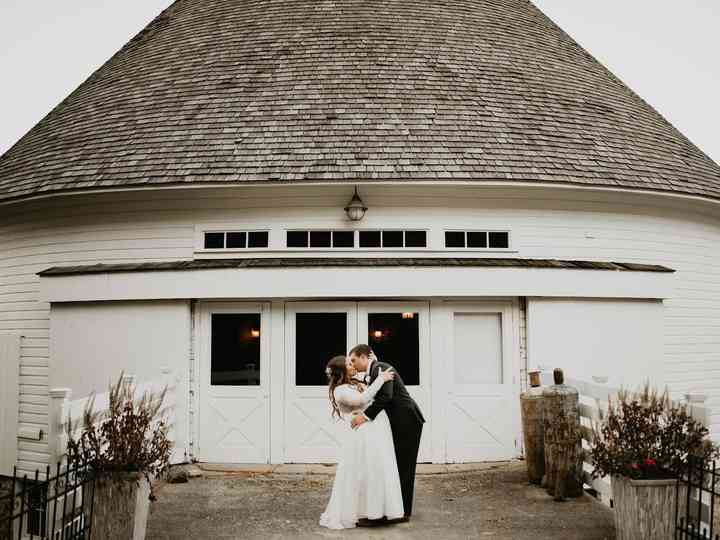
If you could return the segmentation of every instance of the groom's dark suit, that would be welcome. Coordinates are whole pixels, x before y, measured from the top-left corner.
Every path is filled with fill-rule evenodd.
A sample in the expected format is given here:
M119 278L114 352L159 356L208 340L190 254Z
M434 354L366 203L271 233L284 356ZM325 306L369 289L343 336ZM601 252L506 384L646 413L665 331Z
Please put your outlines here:
M394 380L385 382L375 397L373 402L363 413L372 421L384 409L390 421L402 492L405 515L410 516L412 512L416 463L423 424L425 420L418 406L409 394L399 373L390 365L384 362L374 361L370 367L367 381L370 385L378 376L380 368L384 371L392 368L395 373Z

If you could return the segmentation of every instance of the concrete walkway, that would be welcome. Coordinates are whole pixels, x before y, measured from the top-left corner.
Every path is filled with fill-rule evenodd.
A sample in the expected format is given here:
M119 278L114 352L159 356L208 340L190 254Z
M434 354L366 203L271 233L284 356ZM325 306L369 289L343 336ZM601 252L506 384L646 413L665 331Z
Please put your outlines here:
M530 540L602 540L615 538L611 511L589 496L557 504L541 489L527 484L523 462L453 466L420 465L416 486L415 513L410 523L379 528L330 531L317 526L318 519L328 500L335 468L326 466L289 466L263 467L203 466L203 476L182 484L163 484L157 490L158 500L152 503L147 536L149 540L172 539L342 539L448 539L487 538Z

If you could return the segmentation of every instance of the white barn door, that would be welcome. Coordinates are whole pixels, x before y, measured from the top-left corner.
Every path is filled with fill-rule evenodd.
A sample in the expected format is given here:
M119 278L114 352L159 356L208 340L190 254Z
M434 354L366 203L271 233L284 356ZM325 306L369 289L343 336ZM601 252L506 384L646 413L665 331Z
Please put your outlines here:
M270 325L268 304L222 303L208 303L201 308L200 317L199 424L199 460L223 463L269 463L269 363Z
M332 411L328 397L328 389L325 368L328 361L335 355L346 355L348 350L357 343L356 302L316 302L286 303L286 363L284 437L284 461L290 463L326 463L336 461L343 435L346 426L332 418Z
M515 457L518 452L516 445L519 431L518 378L519 372L512 302L491 304L448 304L451 328L447 336L448 363L446 372L447 394L445 422L446 430L446 449L448 462L466 462L503 460Z
M422 411L426 421L423 429L418 462L428 462L432 460L431 451L432 410L431 405L430 333L429 302L398 302L363 302L358 305L358 334L359 342L369 344L377 354L380 360L388 362L396 368L403 378L407 389Z

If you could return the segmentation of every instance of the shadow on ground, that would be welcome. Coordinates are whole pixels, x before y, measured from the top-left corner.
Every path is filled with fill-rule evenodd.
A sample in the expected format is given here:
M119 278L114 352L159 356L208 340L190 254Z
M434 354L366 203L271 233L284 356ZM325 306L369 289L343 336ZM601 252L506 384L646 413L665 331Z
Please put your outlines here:
M500 464L483 470L417 476L415 514L409 523L370 529L331 531L318 526L318 519L329 497L333 476L317 474L267 474L241 473L214 475L192 480L188 483L162 485L158 490L158 500L152 503L147 536L150 540L173 539L308 539L312 538L439 539L491 538L521 540L551 540L562 539L602 540L615 538L612 511L588 496L561 503L553 502L542 489L528 485L523 463Z

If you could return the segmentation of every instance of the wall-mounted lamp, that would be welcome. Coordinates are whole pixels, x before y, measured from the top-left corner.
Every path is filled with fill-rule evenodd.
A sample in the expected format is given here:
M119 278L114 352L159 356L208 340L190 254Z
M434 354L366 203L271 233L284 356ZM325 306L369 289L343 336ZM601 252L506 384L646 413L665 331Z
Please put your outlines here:
M358 221L362 220L365 214L368 209L358 194L357 187L356 185L354 194L351 200L348 205L344 209L348 217L352 221Z
M251 329L250 333L252 338L259 338L260 336L260 330L258 329Z

